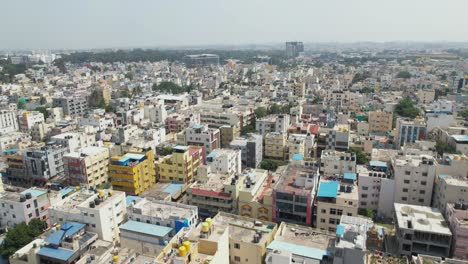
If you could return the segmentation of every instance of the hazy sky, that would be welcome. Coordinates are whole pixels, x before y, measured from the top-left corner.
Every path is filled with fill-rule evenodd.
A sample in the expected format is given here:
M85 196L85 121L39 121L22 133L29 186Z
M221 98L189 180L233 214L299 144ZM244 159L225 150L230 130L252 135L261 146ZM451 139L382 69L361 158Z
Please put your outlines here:
M288 40L301 40L307 42L321 42L338 41L343 42L366 41L468 41L468 0L233 0L229 1L223 0L0 0L0 49L41 48L88 48L170 46L216 44L246 44L280 42Z

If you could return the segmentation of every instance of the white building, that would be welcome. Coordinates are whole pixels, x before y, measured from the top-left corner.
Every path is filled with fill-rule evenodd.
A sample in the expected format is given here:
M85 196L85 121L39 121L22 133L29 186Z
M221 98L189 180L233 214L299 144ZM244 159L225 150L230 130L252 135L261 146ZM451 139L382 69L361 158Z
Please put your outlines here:
M286 133L291 123L290 118L290 116L286 114L282 114L280 115L272 115L256 120L256 129L261 136L265 136L266 134L271 132Z
M69 132L56 135L51 137L51 141L54 141L62 145L67 146L69 152L75 151L79 148L83 148L95 145L96 144L95 131L93 127L87 126L84 130L75 132Z
M108 190L101 190L97 193L83 189L75 193L58 203L52 205L49 209L50 221L53 223L61 223L69 221L73 221L88 224L88 230L98 234L99 238L106 241L118 241L119 237L119 230L118 226L123 222L126 216L126 201L124 192Z
M226 149L216 149L206 156L206 162L208 166L209 166L212 172L221 173L226 173L230 175L237 173L242 173L242 165L241 152L240 150Z
M13 132L18 131L19 128L16 116L16 111L8 110L0 110L0 135L1 135Z
M325 176L331 176L342 175L346 172L356 172L356 157L355 153L351 153L343 152L332 150L323 150L321 156L320 172Z
M144 106L144 117L155 123L164 123L167 117L167 112L164 104L150 104Z
M394 202L408 204L426 206L430 206L431 202L433 187L435 178L436 160L430 155L418 153L411 153L407 152L406 154L400 155L393 159L392 163L395 181L395 198Z

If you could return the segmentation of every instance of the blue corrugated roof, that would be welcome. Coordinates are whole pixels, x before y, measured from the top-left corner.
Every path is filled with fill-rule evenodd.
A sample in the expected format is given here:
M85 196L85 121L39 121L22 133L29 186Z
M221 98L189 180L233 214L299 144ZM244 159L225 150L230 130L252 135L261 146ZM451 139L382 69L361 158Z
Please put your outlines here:
M178 146L173 147L173 149L177 150L181 150L185 151L188 150L188 146L176 145Z
M339 236L343 236L345 232L345 226L344 226L340 224L338 225L337 226L336 231L336 235Z
M318 197L323 197L336 198L337 196L338 188L339 184L338 181L322 181L324 182L320 182L319 187L318 193Z
M143 154L128 153L124 155L126 156L124 157L135 160L140 160L144 158L146 156Z
M204 125L200 124L196 124L191 127L195 129L200 129L204 127Z
M142 199L141 197L135 196L126 196L126 205L130 205L133 201Z
M455 140L455 141L460 142L464 142L468 141L468 135L452 135L452 138L456 139Z
M28 189L20 193L24 195L28 193L32 193L30 194L34 197L42 196L40 195L46 194L46 191L42 190L32 189Z
M49 243L56 246L59 246L61 242L63 237L64 237L65 231L61 230L57 230L59 231L56 231L47 237L45 240L46 243Z
M207 158L213 158L217 156L218 155L218 151L214 150L209 154L208 153Z
M304 246L290 243L276 240L274 240L269 244L267 248L271 250L277 249L278 250L285 250L290 252L296 255L303 256L309 258L320 260L322 260L324 255L328 255L328 252L325 250L309 247Z
M345 172L343 178L349 180L356 180L357 178L357 174L353 172Z
M297 153L295 154L293 154L292 159L294 161L298 161L303 160L304 156L303 154Z
M134 221L131 220L120 226L120 231L125 230L139 233L144 234L160 237L164 237L172 231L172 228L169 227L150 224Z
M376 160L372 160L371 162L370 160L370 166L381 167L387 167L387 163L380 161Z
M45 240L45 242L58 246L61 242L64 237L68 236L72 236L82 229L84 229L86 225L81 223L73 222L66 222L61 225L60 230L58 230L48 236Z
M171 194L171 196L172 196L179 192L184 186L184 184L174 183L172 183L167 186L167 187L163 189L163 192L166 192Z
M59 191L62 196L65 196L72 192L76 190L75 187L67 187L65 188L64 188L60 190Z
M69 260L73 255L75 252L71 250L62 248L56 248L46 247L42 247L38 252L37 254L41 256L49 257L49 258L62 260L65 261Z

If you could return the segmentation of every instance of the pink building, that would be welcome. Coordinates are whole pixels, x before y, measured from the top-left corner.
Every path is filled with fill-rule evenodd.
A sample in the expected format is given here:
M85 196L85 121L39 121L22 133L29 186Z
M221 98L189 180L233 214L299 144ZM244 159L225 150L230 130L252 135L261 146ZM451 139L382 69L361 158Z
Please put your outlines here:
M452 248L452 257L460 259L468 259L468 204L464 204L460 203L453 204L449 203L446 208L446 218L450 229L453 235Z
M200 114L192 113L187 116L180 114L173 114L169 115L166 119L165 125L166 129L166 133L176 133L180 132L186 128L191 126L195 124L199 124L200 122Z

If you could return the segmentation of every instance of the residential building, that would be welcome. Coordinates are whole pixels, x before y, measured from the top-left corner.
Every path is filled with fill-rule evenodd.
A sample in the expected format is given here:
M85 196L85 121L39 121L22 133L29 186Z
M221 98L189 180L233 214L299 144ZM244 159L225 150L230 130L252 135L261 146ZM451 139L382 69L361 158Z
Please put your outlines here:
M23 111L18 117L19 128L21 132L29 132L36 123L44 123L45 121L44 116L41 112L37 111Z
M315 136L311 134L290 134L288 140L288 144L289 160L293 159L293 156L298 154L305 158L308 158L313 157L314 151L315 140Z
M313 228L300 225L296 225L285 222L282 222L279 226L273 241L267 246L266 264L282 264L305 263L332 263L335 244L335 235L330 233Z
M272 221L273 215L274 214L273 209L272 188L273 180L278 178L268 174L268 171L260 169L251 169L243 172L246 177L245 182L240 187L238 198L238 208L237 210L238 214L243 216L258 219L262 221Z
M452 234L443 216L438 209L425 206L414 205L395 203L395 211L394 215L396 240L398 245L398 253L402 255L425 254L442 257L448 257L450 254L450 250L452 239Z
M72 152L64 155L63 158L65 174L68 184L72 186L78 186L83 185L89 188L95 189L109 181L109 149L102 147L86 147L77 150L76 152Z
M162 157L156 162L156 168L158 181L165 182L191 183L193 180L197 172L199 167L205 163L205 154L204 147L190 146L175 146L173 149L172 154Z
M290 127L291 123L290 116L286 114L281 114L279 115L270 115L256 120L256 128L257 132L263 136L264 136L268 133L273 132L283 133L287 133L289 127Z
M389 112L379 111L370 111L369 114L368 118L369 128L369 132L377 132L384 133L389 132L392 130L393 118L393 113Z
M344 151L348 150L349 146L350 136L349 129L349 125L341 124L333 126L333 129L329 130L326 139L326 149L336 150L340 151Z
M423 104L428 104L434 101L435 99L435 91L434 89L426 90L421 89L417 91L416 95L417 97L419 102Z
M173 229L172 235L179 232L184 227L188 227L195 228L197 225L199 220L198 213L198 207L180 203L177 203L143 198L135 201L128 205L128 219L131 220L159 226L169 227Z
M356 171L359 176L359 209L371 209L376 211L379 216L388 217L392 217L394 199L395 185L395 181L386 162L373 160L367 165L358 165Z
M214 150L220 147L221 142L220 137L220 130L218 129L209 128L205 125L196 124L187 128L182 132L178 136L178 145L186 145L201 146L205 147L206 152L209 153Z
M17 119L16 115L16 111L10 110L0 110L0 135L8 134L9 133L18 131L19 128Z
M125 193L119 191L107 190L100 190L97 192L90 191L86 189L82 189L74 193L57 203L52 204L49 210L50 222L60 224L71 221L87 224L87 230L98 234L99 239L107 241L114 242L119 240L119 227L124 221L126 216L127 210L126 206Z
M356 172L356 154L353 152L343 152L332 150L323 150L320 159L320 172L325 176L332 176L341 175L347 172Z
M257 168L262 160L263 152L263 140L261 135L253 134L248 134L248 135L234 139L230 144L230 148L236 150L241 150L241 155L242 163L243 167L253 168Z
M371 219L351 216L343 215L341 217L340 223L337 227L336 234L335 252L333 264L363 264L368 263L366 260L366 254L371 237L372 231L376 229ZM383 232L379 232L381 235L376 232L377 245L382 245L383 242Z
M318 188L317 198L315 202L316 210L316 224L317 228L331 232L335 232L341 220L341 215L354 216L358 216L359 199L357 181L357 177L356 173L345 173L339 181L335 177L321 179Z
M397 148L404 146L407 143L413 143L417 140L421 140L425 139L426 135L426 122L422 117L418 117L412 120L405 118L398 118L396 122L396 130L395 141Z
M394 202L414 205L429 206L431 205L432 194L435 178L436 161L431 155L416 153L410 153L409 152L398 156L392 160L392 167L395 180L395 198Z
M42 147L35 147L29 148L23 151L23 164L26 165L26 177L32 184L36 186L44 184L48 180L54 177L59 176L64 176L64 171L63 156L68 152L68 148L64 145L53 143L49 143Z
M166 226L157 225L133 220L128 220L127 222L119 226L120 234L120 243L121 247L125 248L129 248L133 250L138 254L149 255L155 256L162 252L164 248L166 243L173 237L174 233L173 228Z
M27 134L26 133L18 132L9 132L9 133L1 135L0 136L0 156L7 154L10 154L10 152L16 151L21 148L20 147L23 142L28 141L30 142L32 138Z
M297 41L295 42L286 42L286 53L287 57L293 58L298 57L300 53L304 51L304 46L302 42L297 42Z
M95 129L93 127L87 126L79 131L69 132L59 134L51 137L51 141L52 141L65 146L68 148L68 152L73 152L80 148L83 148L95 145L96 143Z
M87 99L86 97L78 96L65 96L61 97L57 97L53 98L53 106L56 107L60 107L63 109L63 113L64 115L73 116L82 116L87 110L88 104Z
M235 139L235 138L240 137L240 128L237 126L224 125L219 127L220 132L221 146L223 148L229 148L230 143Z
M110 159L109 168L109 174L111 181L114 190L122 191L132 195L138 195L151 187L156 181L154 158L154 151L150 149L143 149L141 150L131 150L122 156L114 156Z
M242 169L241 152L240 150L224 149L216 149L206 156L206 164L210 167L211 171L219 173L225 173L231 175L237 173L241 173Z
M449 255L457 259L468 259L468 224L466 219L468 219L468 203L456 202L458 203L447 203L446 205L445 218L453 235L452 244L451 242L452 248Z
M288 157L289 151L288 153L288 148L287 133L272 132L265 134L264 141L264 154L265 158L279 160L286 160Z
M435 181L432 199L432 207L438 208L442 212L446 212L446 207L448 203L454 204L455 203L461 203L468 202L468 181L466 178L453 176L444 174L439 174L435 179Z
M186 116L185 116L178 114L174 114L168 115L165 121L165 124L167 133L178 133L182 131L186 128L196 124L200 124L201 120L200 118L200 114L196 113L192 113Z
M278 172L280 176L273 186L273 221L276 222L284 221L304 225L312 225L312 218L313 202L315 195L319 176L318 173L318 168L312 164L301 161L295 161L285 167L280 167Z
M196 54L192 55L185 55L183 59L184 63L189 67L202 66L219 65L219 56L215 54Z
M32 188L21 192L21 193L7 191L0 193L0 203L1 207L0 226L5 227L13 227L18 224L23 223L28 223L33 219L39 219L43 221L48 221L49 218L48 209L51 205L51 202L57 201L58 197L57 193L53 191L48 192L47 190Z
M167 117L167 113L166 108L164 104L145 104L144 109L144 117L148 119L149 119L150 122L159 123L165 123Z

